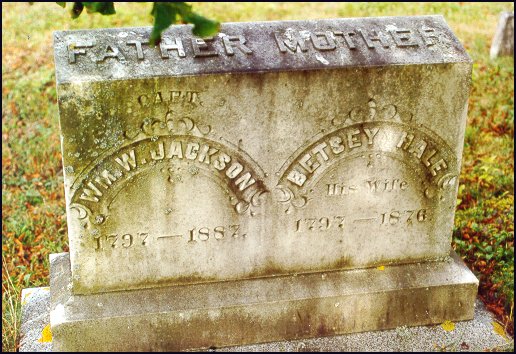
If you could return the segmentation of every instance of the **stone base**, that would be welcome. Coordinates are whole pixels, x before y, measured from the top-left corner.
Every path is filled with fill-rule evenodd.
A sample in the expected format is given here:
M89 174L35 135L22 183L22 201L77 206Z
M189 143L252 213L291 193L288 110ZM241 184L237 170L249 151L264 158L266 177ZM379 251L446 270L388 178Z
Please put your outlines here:
M472 319L478 283L475 277L454 253L447 261L391 266L384 269L364 269L190 285L89 295L72 295L69 254L58 254L51 258L51 327L53 335L53 351L148 351L198 349L307 338L394 328L402 326L414 326Z
M492 313L487 310L478 298L475 303L475 309L474 320L455 322L455 329L446 332L440 325L407 327L400 327L390 330L357 333L307 339L287 340L266 343L209 349L209 351L256 352L277 352L310 351L314 352L353 351L365 352L374 351L394 352L409 351L427 352L434 351L462 351L473 352L514 351L514 339L498 334L494 329L495 318ZM19 352L35 352L52 351L52 341L42 340L45 329L50 324L50 294L48 287L23 289L26 296L22 295L22 316L20 348Z

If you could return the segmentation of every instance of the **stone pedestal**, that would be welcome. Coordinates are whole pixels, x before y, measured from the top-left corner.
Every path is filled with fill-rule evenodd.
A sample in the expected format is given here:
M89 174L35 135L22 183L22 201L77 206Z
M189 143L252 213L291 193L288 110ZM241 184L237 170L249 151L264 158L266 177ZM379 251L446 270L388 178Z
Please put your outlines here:
M54 350L63 351L164 351L207 348L326 336L348 333L387 329L403 326L412 326L442 323L446 320L456 321L472 319L478 281L455 254L445 261L421 263L385 267L382 271L377 268L282 276L257 279L187 285L87 295L72 295L69 254L59 254L54 257L51 264L51 322L54 337L67 339L54 342Z
M210 347L207 351L254 352L289 352L310 351L314 352L355 351L361 352L378 351L394 352L435 351L459 351L479 352L510 351L514 346L514 340L496 332L494 328L495 319L492 313L487 310L482 302L477 298L475 303L474 318L470 320L455 322L455 328L449 332L440 325L433 325L409 327L403 326L390 330L363 332L306 339L282 340L273 342L217 348ZM48 288L31 288L25 289L22 295L22 322L20 332L20 352L33 352L52 351L52 341L43 341L43 334L48 328L50 321L50 293Z

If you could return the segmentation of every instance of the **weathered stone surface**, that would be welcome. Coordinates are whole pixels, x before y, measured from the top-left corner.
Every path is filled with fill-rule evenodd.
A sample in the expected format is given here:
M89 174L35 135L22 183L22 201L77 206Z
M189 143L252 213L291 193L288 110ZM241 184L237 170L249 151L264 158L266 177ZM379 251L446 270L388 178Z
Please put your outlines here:
M194 75L200 74L245 73L368 66L427 64L440 64L466 62L470 60L462 46L441 16L416 16L412 17L390 17L329 19L298 21L280 21L245 23L223 23L219 34L212 40L193 38L190 25L173 26L164 33L162 42L159 47L153 48L145 44L150 35L151 27L68 31L56 32L54 38L56 66L56 76L58 83L72 83L80 81L98 81Z
M50 319L49 315L50 311L50 287L40 287L38 288L27 288L22 290L21 299L21 307L20 346L20 351L33 352L47 352L52 350L52 339L50 334Z
M430 326L400 327L390 330L357 333L307 339L289 340L257 344L208 349L212 351L259 352L326 351L434 351L438 350L479 352L484 351L511 351L510 348L514 348L514 339L506 338L494 331L493 324L496 320L478 298L475 303L475 311L473 320L456 322L454 331L446 332L440 325ZM47 351L52 350L52 342L41 343L37 340L50 320L50 292L45 288L26 289L42 296L28 296L22 307L22 314L20 352ZM35 317L41 320L34 321Z
M494 330L493 324L496 320L477 297L475 304L474 319L455 323L455 329L450 332L445 331L440 325L430 326L400 327L390 330L357 333L307 339L289 340L257 344L208 349L212 351L259 352L322 351L326 352L339 351L433 351L437 350L478 352L483 351L510 351L514 346L514 339L503 337ZM20 352L51 351L53 342L42 343L37 341L50 321L50 293L47 288L32 288L26 290L33 291L41 296L28 296L22 305L22 314ZM35 317L40 320L34 321Z
M514 12L503 12L500 16L498 24L492 43L490 51L490 57L493 59L499 56L514 56Z
M188 26L172 26L159 49L135 43L147 37L151 28L137 28L57 32L54 40L61 128L73 292L79 294L158 286L376 266L445 258L449 253L465 126L471 66L470 59L441 16L426 16L223 24L220 35L207 44L193 39Z
M454 321L472 319L478 281L456 255L443 262L431 262L384 267L384 271L376 269L363 269L200 284L114 292L90 295L72 295L71 290L71 274L68 254L59 254L51 263L51 318L54 350L61 351L113 351L149 351L193 349L316 337L399 327L441 323L447 320Z

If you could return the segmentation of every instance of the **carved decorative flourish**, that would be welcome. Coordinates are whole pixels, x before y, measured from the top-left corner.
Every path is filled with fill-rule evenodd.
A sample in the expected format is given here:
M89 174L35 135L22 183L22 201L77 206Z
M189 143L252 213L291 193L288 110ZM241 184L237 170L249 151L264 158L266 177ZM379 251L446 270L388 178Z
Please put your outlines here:
M78 203L74 203L69 206L70 211L77 211L77 219L79 220L80 224L83 229L91 229L93 225L101 225L106 221L107 217L105 214L95 214L89 209L83 205Z
M288 214L292 212L293 208L297 209L304 208L308 202L309 198L303 195L296 198L294 193L290 188L283 185L276 185L275 192L277 201L286 206L285 213Z
M255 207L258 207L262 205L262 196L269 192L267 191L257 191L251 198L249 202L243 200L239 200L231 195L230 201L233 206L234 210L239 214L243 215L248 212L250 216L256 215Z
M354 124L362 122L379 121L394 121L406 123L412 121L414 115L410 112L402 109L398 106L393 104L388 104L380 107L372 97L368 102L366 107L360 106L353 107L344 117L335 118L330 122L335 126L342 126Z
M172 110L168 110L165 115L163 120L150 118L145 118L139 128L125 131L124 133L125 137L131 140L135 139L138 135L142 134L148 137L168 135L188 135L205 136L209 134L212 130L211 126L196 122L191 116L179 116Z

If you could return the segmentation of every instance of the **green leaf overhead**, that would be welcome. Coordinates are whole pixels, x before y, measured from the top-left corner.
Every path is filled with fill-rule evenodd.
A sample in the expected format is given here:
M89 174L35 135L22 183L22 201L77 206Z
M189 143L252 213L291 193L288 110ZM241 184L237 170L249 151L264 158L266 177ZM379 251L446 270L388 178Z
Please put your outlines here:
M182 23L189 23L193 24L192 32L195 36L206 37L212 36L218 32L220 26L219 22L208 19L192 11L192 7L184 2L153 2L151 14L154 18L154 23L150 38L150 45L155 46L161 41L161 34L171 25L177 23L180 18ZM116 13L115 9L114 2L74 2L71 11L71 17L74 19L80 16L84 8L90 13L99 13L103 15L111 15ZM66 2L56 2L60 7L66 8Z
M71 12L71 15L72 19L78 18L82 12L84 7L82 3L80 2L74 2Z
M153 29L151 33L150 40L150 44L154 45L158 44L161 40L161 33L172 24L176 22L177 13L177 9L175 5L170 3L155 2L152 9L151 14L154 18L154 24Z
M194 27L192 31L194 35L204 37L210 36L218 32L220 24L216 21L208 19L192 11L192 7L184 2L155 2L152 9L151 15L154 16L154 25L150 39L150 45L157 45L161 40L161 33L172 24L177 23L178 14L185 23L192 23Z
M99 13L103 15L111 15L116 13L113 2L85 2L81 3L86 7L88 13Z
M220 25L218 22L210 20L193 12L190 12L187 17L183 17L184 20L189 23L193 23L194 26L192 31L194 35L202 37L207 37L212 35L218 32Z

